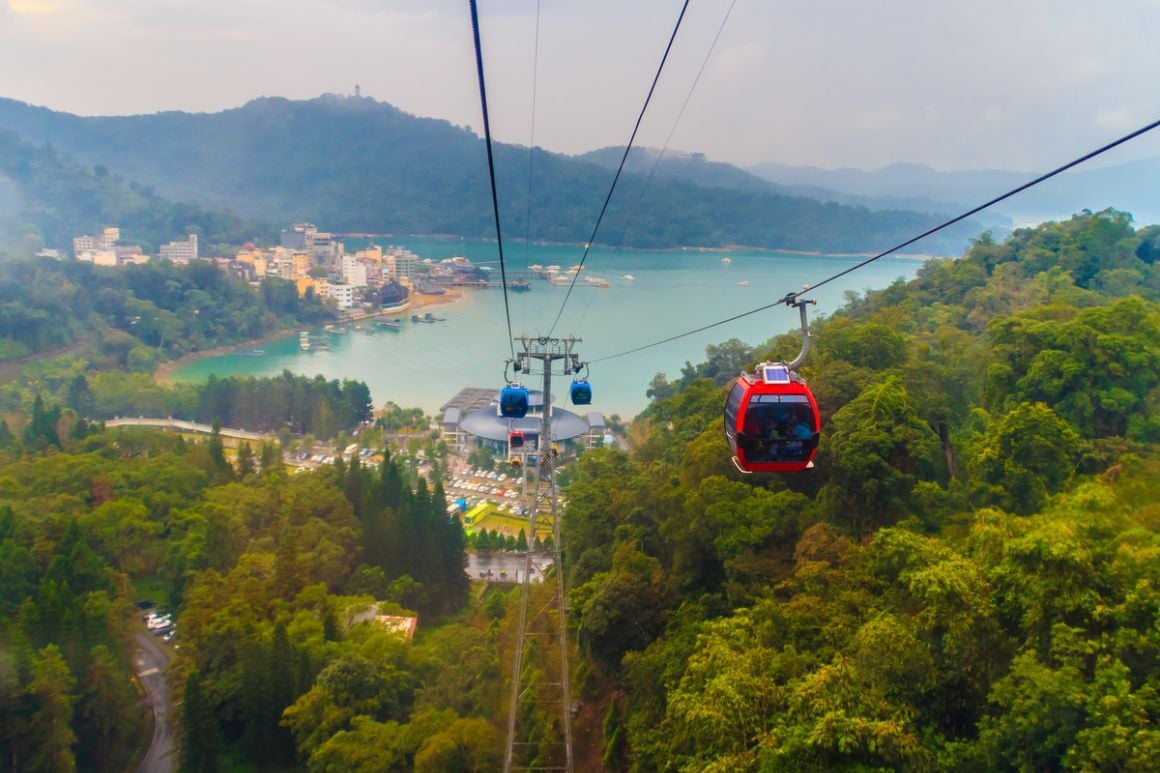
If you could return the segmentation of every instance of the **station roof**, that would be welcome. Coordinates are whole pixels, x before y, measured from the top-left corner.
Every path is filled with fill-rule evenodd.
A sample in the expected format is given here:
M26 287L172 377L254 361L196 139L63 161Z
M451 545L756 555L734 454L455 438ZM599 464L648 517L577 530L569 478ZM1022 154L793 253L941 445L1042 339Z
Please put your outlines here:
M452 408L457 408L461 411L461 415L470 413L487 406L497 404L501 389L482 387L468 387L461 390L441 407L441 411L445 412ZM542 390L529 389L529 407L539 408L543 403Z
M542 428L542 418L538 416L528 416L521 419L511 419L499 416L495 407L490 406L473 412L462 418L459 424L461 430L476 436L495 441L508 442L510 430L520 430L526 435L538 437ZM552 440L569 440L583 435L589 431L589 424L580 416L559 408L552 410L551 423Z

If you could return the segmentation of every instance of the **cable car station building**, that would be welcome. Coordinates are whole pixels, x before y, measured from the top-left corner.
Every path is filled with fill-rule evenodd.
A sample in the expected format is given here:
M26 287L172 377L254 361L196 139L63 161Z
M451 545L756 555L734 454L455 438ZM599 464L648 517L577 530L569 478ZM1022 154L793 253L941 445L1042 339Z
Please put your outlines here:
M540 450L544 403L542 390L529 390L529 409L527 415L518 419L506 418L499 414L499 391L493 388L465 388L443 406L442 433L448 445L457 450L484 447L500 456L510 453L509 441L512 431L523 432L526 450ZM603 444L607 428L603 413L590 411L580 415L556 406L549 401L548 406L552 436L551 440L564 449L573 443L587 448L597 447Z

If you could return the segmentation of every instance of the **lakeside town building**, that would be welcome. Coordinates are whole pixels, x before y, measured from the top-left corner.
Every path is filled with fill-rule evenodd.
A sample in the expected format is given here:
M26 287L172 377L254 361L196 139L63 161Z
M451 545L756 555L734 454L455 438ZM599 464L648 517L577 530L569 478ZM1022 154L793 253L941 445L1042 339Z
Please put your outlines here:
M164 260L169 260L176 263L187 263L193 260L197 260L199 256L198 245L198 238L196 234L189 234L187 240L170 242L159 247L159 257Z
M450 287L489 287L489 274L464 257L456 257L437 262L423 258L402 246L372 244L351 254L346 253L344 243L338 235L320 231L311 223L298 223L282 230L277 246L260 247L251 242L245 243L233 256L202 258L198 234L189 234L185 240L160 245L158 258L178 263L202 259L210 260L221 269L254 284L266 278L276 277L294 284L300 297L309 294L332 301L336 309L344 311L357 308L406 308L412 293L441 296ZM121 231L116 227L106 227L97 235L76 236L72 242L76 259L110 267L147 262L151 259L139 246L120 243ZM40 254L46 258L60 253L43 249Z

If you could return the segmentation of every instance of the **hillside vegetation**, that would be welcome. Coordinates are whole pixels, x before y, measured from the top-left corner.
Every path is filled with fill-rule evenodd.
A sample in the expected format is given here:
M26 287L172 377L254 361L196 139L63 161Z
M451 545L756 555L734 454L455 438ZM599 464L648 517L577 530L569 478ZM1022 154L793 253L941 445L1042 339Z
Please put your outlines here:
M175 199L193 201L277 223L311 221L330 231L453 234L469 237L494 237L483 142L468 130L442 121L415 117L376 100L330 95L303 102L264 97L239 108L213 114L164 113L144 116L85 118L0 99L0 125L36 143L48 143L86 164L99 165ZM727 186L746 173L737 170L702 187L662 176L653 180L624 238L625 246L650 247L746 245L760 247L841 252L877 250L931 227L939 220L933 215L902 211L879 211L778 194L753 177L751 191ZM533 166L530 228L528 222L528 148L500 144L495 148L503 227L508 236L572 243L587 241L611 179L612 171L584 161L536 149ZM619 243L644 182L643 174L625 176L600 236L601 243ZM958 253L979 226L966 222L923 246L925 250Z
M963 259L928 262L915 280L852 299L839 314L813 324L815 349L803 371L819 399L825 424L815 471L798 475L739 475L730 463L720 427L725 387L740 367L798 350L789 334L755 349L725 341L675 379L653 378L651 406L631 426L634 449L588 451L570 465L563 539L575 667L577 757L612 771L881 770L1150 770L1160 751L1160 268L1160 229L1133 230L1127 215L1109 211L1018 232L1001 244L982 238ZM176 606L183 643L174 678L181 691L182 770L299 769L314 771L477 770L500 767L516 608L508 593L472 597L462 571L465 539L460 523L444 513L441 486L421 481L389 454L377 469L342 463L301 475L285 476L272 445L232 467L213 443L80 426L59 449L5 443L0 461L0 758L26 770L32 758L113 771L130 719L123 650L133 583L153 583ZM553 713L540 705L521 713L538 764L552 765ZM376 600L381 614L421 612L420 633L411 645L359 616ZM125 724L98 721L117 710Z
M962 260L929 262L914 281L854 299L842 313L814 325L815 349L803 371L818 397L825 425L815 471L797 476L739 476L730 463L720 427L725 384L737 370L772 352L791 354L798 344L788 335L752 352L738 342L711 348L709 362L687 369L677 384L654 378L656 400L635 424L635 452L601 451L584 456L571 486L565 532L574 627L585 661L582 695L602 706L605 767L614 770L1058 770L1144 770L1160 751L1160 616L1157 503L1160 499L1160 272L1155 265L1157 229L1134 232L1126 215L1110 211L1019 232L1001 245L983 238Z
M254 238L272 237L268 227L246 223L232 213L165 199L147 187L109 172L107 166L84 167L49 144L33 145L7 130L0 129L0 255L10 251L18 255L31 255L47 245L71 254L72 237L97 233L106 226L115 225L121 227L123 242L140 245L146 254L156 254L158 246L173 240L183 240L189 232L197 232L206 246L224 243L239 245Z

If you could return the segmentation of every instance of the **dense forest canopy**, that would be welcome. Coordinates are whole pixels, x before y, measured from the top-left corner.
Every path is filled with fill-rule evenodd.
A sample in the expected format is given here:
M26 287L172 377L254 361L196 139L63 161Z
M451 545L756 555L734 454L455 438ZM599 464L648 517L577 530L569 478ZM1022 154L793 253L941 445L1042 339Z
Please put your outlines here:
M1157 229L1134 230L1127 215L1109 211L1019 231L1002 244L981 238L963 259L929 262L914 280L852 300L841 313L813 325L815 349L803 370L820 402L825 424L815 472L797 476L740 476L730 465L721 427L722 387L736 371L772 353L793 354L798 343L787 335L753 351L737 341L710 348L708 362L686 368L680 380L653 379L654 402L635 424L636 450L586 454L572 484L564 538L577 634L589 668L584 694L603 703L605 767L636 770L883 769L1146 769L1160 751L1160 662L1157 509L1160 487L1156 410L1160 400L1160 273L1153 262Z
M294 284L274 277L261 279L257 293L243 280L228 274L210 261L193 261L185 266L159 260L113 268L70 260L0 260L0 361L83 343L95 346L103 353L116 358L118 366L131 370L145 369L164 359L225 344L252 340L288 325L317 322L330 317L330 311L314 296L300 297Z
M812 324L815 347L803 371L820 402L824 424L816 469L806 474L741 476L730 463L721 425L725 387L739 368L797 351L797 336L786 334L758 347L725 341L675 379L653 378L651 406L630 426L631 450L588 451L570 465L563 542L575 663L577 759L588 769L648 771L827 770L1147 770L1160 755L1160 340L1160 229L1134 229L1127 215L1109 210L1017 232L1003 243L981 238L962 259L928 262L913 281L852 298L841 312ZM392 455L370 470L357 458L302 475L286 475L273 444L229 462L216 446L148 432L110 432L76 421L62 447L8 442L0 456L0 764L30 770L34 759L112 770L124 765L117 751L134 726L132 696L124 694L125 642L134 584L151 583L177 610L184 640L173 678L181 693L182 769L198 772L234 767L356 771L486 769L500 766L516 611L513 595L468 585L463 569L466 535L444 508L438 469L430 485ZM382 614L420 614L419 633L411 643L361 619L371 607ZM541 745L556 732L543 710L523 716ZM127 713L116 728L97 720L115 709ZM42 404L38 428L52 425Z

